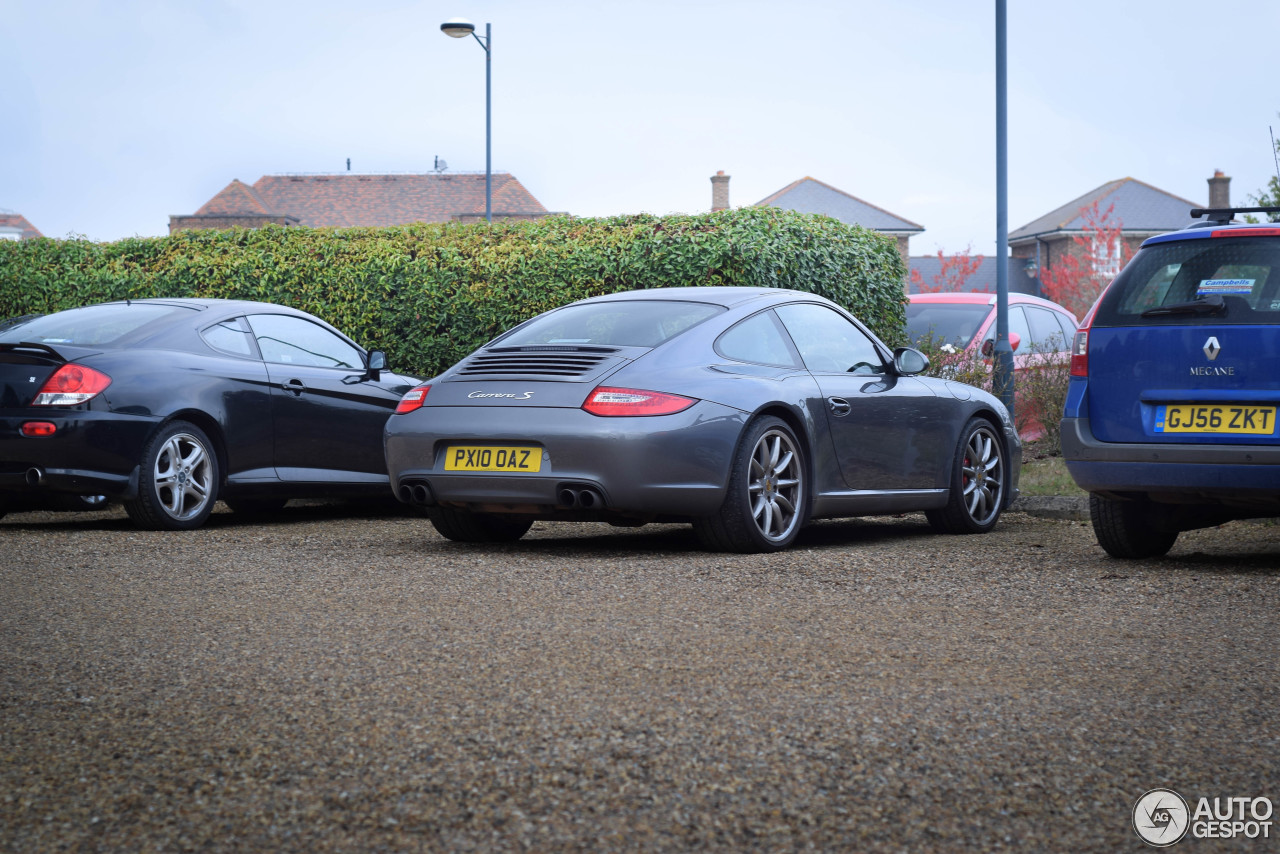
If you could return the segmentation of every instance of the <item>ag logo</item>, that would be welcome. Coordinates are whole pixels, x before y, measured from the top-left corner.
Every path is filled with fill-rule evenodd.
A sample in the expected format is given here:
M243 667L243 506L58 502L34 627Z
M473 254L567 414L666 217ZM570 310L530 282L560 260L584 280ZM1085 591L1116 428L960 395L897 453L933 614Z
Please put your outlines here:
M1168 847L1180 841L1188 832L1190 815L1186 801L1173 790L1158 788L1149 791L1142 795L1134 805L1132 816L1133 827L1143 841L1155 847Z

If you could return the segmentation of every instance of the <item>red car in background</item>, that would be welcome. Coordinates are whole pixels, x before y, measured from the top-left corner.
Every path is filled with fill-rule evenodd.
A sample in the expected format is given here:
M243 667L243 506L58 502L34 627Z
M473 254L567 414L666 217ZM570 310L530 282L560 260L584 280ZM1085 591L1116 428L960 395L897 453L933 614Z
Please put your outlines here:
M986 341L994 342L996 327L996 295L987 293L955 293L912 294L907 309L907 330L912 343L933 341L933 349L952 347L955 351L973 353L982 348L984 355L990 355ZM1074 315L1061 305L1038 297L1019 293L1009 293L1009 329L1016 362L1034 354L1068 353L1079 323Z
M911 294L906 311L908 340L945 366L954 364L958 374L968 364L981 358L989 368L996 334L996 294L975 292ZM1066 371L1078 322L1071 312L1059 304L1027 294L1010 293L1008 316L1010 339L1014 354L1015 382L1015 416L1024 439L1033 440L1044 434L1040 414L1029 412L1020 390L1025 381L1018 378L1038 366L1056 366Z

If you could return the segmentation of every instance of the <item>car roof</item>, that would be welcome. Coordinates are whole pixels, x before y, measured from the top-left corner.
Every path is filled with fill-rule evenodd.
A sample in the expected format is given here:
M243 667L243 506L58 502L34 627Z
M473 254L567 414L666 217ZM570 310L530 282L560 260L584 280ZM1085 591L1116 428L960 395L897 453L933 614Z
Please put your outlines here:
M983 292L948 292L944 293L913 294L909 295L910 302L933 303L940 303L993 304L996 298L995 294Z
M199 310L214 309L233 309L247 311L278 310L291 313L297 310L281 305L259 301L209 298L144 298L142 299L114 300L102 304L107 305L130 304L142 304L165 305Z
M984 292L946 292L942 293L912 294L908 297L912 303L973 304L983 304L995 306L997 294ZM1037 305L1068 314L1072 313L1063 306L1050 300L1028 294L1012 291L1008 296L1010 304Z
M1154 244L1209 238L1242 236L1255 237L1280 237L1280 222L1240 222L1234 219L1237 215L1250 214L1264 214L1273 216L1280 213L1280 206L1256 206L1251 207L1193 208L1189 212L1194 221L1179 230L1153 236L1142 243L1142 247Z
M1142 247L1155 244L1198 239L1239 236L1260 237L1280 237L1280 223L1265 222L1261 223L1217 223L1209 222L1207 223L1195 223L1185 229L1154 236L1143 242Z
M799 298L830 302L825 298L809 292L789 289L760 287L714 286L667 287L627 291L602 295L578 301L578 303L649 300L678 300L702 302L730 308L755 300L767 300L778 302Z

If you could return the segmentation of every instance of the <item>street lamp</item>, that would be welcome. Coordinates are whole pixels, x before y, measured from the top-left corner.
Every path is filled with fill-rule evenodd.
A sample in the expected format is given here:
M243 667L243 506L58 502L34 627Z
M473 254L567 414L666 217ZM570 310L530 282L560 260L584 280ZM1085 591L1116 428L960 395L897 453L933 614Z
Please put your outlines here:
M441 31L452 38L464 38L469 35L473 36L486 52L486 170L485 193L485 218L487 222L492 223L491 194L492 181L491 162L491 31L490 24L485 24L485 35L483 39L475 34L475 24L461 18L453 18L439 26Z

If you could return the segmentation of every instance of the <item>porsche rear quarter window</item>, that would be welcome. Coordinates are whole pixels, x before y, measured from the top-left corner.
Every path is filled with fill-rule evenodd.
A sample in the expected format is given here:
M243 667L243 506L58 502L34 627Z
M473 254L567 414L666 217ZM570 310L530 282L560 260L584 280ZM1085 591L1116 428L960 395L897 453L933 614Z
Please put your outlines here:
M715 350L727 358L743 362L790 367L795 367L795 358L773 313L766 311L738 323L719 337L715 344Z

